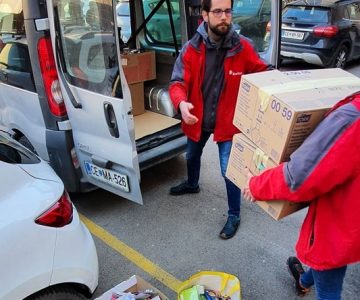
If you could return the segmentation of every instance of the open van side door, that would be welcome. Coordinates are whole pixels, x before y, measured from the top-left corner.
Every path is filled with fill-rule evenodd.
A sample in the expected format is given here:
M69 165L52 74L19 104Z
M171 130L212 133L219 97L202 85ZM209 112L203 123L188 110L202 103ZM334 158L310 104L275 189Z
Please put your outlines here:
M115 18L115 1L109 0L47 0L47 6L53 47L56 58L60 84L72 129L76 152L85 180L97 186L135 202L142 204L142 196L140 190L140 173L134 135L134 123L131 108L131 97L121 66L121 62Z

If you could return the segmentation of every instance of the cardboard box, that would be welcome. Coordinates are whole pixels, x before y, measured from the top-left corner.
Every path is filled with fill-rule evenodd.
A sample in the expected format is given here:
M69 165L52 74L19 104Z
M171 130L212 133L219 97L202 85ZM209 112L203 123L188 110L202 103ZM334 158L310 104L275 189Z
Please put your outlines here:
M129 84L130 94L131 92L132 106L132 112L134 116L139 115L145 113L144 93L144 84L143 82L139 82L137 83Z
M233 123L238 128L277 163L287 161L291 153L297 149L323 118L327 110L340 100L359 90L360 78L340 69L319 69L310 70L283 72L276 70L246 75L242 76Z
M243 134L236 134L233 139L233 143L226 173L226 177L241 189L245 187L247 183L247 170L244 168L247 167L253 175L259 175L264 170L274 167L278 165L262 151L251 141ZM257 204L276 220L278 220L307 206L307 204L294 203L286 201L256 201Z
M133 53L121 54L121 62L125 75L128 84L131 84L156 79L156 74L155 51L146 51L148 52Z
M161 300L168 300L169 298L164 295L164 294L140 277L136 275L131 276L128 280L124 281L107 291L99 297L94 300L106 300L121 299L121 296L118 297L116 296L113 297L113 295L120 295L124 293L125 292L133 292L150 290L156 293L158 296L153 297L152 299L156 300L160 299Z

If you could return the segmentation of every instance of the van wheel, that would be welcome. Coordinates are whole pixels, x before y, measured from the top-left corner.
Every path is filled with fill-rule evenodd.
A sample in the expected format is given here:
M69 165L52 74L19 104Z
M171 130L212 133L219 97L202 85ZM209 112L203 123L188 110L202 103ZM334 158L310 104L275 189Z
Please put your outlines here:
M340 68L344 69L346 65L348 59L349 51L347 47L343 45L344 46L341 46L337 52L335 57L334 60L330 66L331 67Z
M21 136L18 140L18 142L27 148L35 154L37 155L37 153L35 149L28 139L24 136Z
M52 287L50 288L35 294L35 295L25 299L32 300L83 300L87 299L85 296L80 293L69 287L62 287L58 286L56 287Z

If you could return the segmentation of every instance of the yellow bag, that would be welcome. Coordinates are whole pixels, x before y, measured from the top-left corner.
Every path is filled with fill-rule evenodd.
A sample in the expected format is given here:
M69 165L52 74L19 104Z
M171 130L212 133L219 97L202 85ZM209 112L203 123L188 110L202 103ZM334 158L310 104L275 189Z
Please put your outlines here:
M230 296L232 300L241 300L241 292L240 281L236 276L229 274L221 272L211 271L203 271L193 275L179 286L177 293L178 295L178 300L181 300L180 296L180 292L195 285L201 285L205 287L205 289L213 290L219 292L223 295Z

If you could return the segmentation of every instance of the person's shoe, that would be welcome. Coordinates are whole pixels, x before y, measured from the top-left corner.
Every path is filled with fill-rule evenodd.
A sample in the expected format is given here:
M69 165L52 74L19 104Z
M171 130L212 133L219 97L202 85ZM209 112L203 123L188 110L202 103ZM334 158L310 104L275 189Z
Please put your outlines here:
M230 215L228 218L226 223L220 233L220 237L223 239L228 239L232 238L235 234L239 226L240 222L240 218L236 216Z
M299 296L304 296L309 290L309 288L305 288L300 285L300 276L305 272L301 263L298 259L297 257L289 257L287 260L287 264L289 272L293 277L295 281L295 287L296 291Z
M195 193L199 193L200 189L199 186L195 187L191 187L187 182L188 181L185 181L180 184L176 186L170 188L170 195L178 196L179 195L190 194Z

